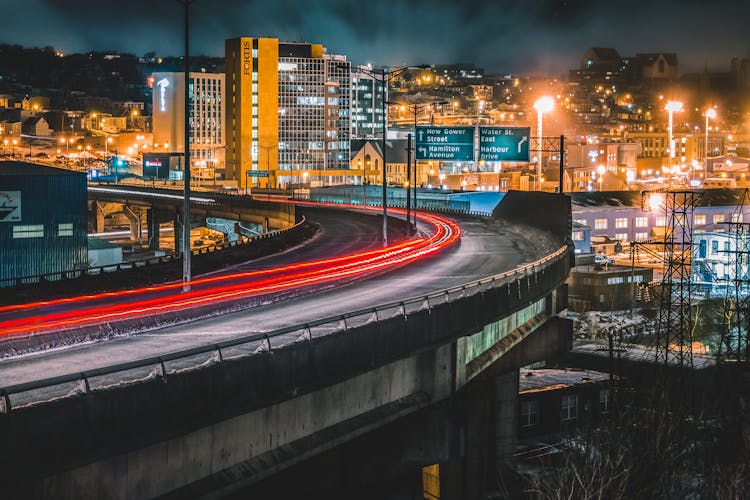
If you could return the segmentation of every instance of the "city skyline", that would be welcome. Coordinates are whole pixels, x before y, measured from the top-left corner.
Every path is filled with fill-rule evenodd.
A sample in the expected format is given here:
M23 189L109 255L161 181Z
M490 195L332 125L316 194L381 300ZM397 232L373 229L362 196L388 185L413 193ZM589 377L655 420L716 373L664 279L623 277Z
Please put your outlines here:
M347 54L354 64L399 65L471 63L493 72L557 74L575 66L588 46L612 46L625 55L640 52L677 52L681 71L724 70L732 56L750 56L750 41L734 36L750 13L750 5L722 0L708 4L695 0L652 3L634 0L625 6L582 1L549 0L488 2L478 0L467 2L430 1L357 4L347 0L326 0L308 10L304 2L289 0L272 3L198 0L192 8L192 53L222 57L224 39L242 35L269 36L292 41L323 42L331 52ZM182 54L181 7L177 1L150 2L138 0L122 5L104 7L92 0L72 0L63 4L50 0L6 0L9 8L0 23L0 42L32 46L50 45L63 52L113 51L139 54L154 52L161 56L178 56Z

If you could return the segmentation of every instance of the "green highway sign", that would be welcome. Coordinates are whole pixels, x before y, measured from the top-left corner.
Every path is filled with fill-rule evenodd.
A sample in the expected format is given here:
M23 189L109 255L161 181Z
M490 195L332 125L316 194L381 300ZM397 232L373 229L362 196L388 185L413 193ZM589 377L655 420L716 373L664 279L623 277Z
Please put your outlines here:
M462 127L418 126L416 130L416 160L468 161L472 161L474 157L474 127Z
M479 159L487 161L505 161L528 162L530 154L530 128L526 127L480 127L479 132Z
M245 174L249 177L269 177L270 175L270 171L268 170L247 170Z

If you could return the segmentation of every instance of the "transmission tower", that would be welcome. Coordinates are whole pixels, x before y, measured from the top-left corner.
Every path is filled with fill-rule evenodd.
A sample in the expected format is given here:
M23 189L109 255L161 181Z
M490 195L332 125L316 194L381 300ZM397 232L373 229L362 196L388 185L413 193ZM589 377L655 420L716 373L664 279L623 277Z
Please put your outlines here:
M731 249L725 252L729 255L726 265L735 273L731 281L734 285L727 284L724 302L724 322L718 347L717 358L718 363L730 360L741 362L750 362L750 285L748 273L750 258L750 223L742 221L742 209L749 199L749 194L746 188L742 194L730 221L725 222Z
M664 273L661 285L660 306L656 335L656 352L655 361L664 365L675 364L682 367L691 367L693 362L692 354L693 332L694 323L691 310L692 280L691 276L693 213L695 206L703 194L695 191L669 191L661 193L646 193L661 198L666 220L664 238L659 244L663 245L664 257Z

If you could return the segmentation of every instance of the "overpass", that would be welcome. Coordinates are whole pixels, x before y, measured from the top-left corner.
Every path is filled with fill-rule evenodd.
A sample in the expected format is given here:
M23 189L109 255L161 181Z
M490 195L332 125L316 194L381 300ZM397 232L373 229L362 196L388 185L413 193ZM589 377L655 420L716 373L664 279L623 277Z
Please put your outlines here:
M138 240L145 220L150 248L158 250L159 240L159 223L173 221L176 229L175 242L181 242L183 197L180 191L163 188L147 188L126 185L122 186L105 184L96 186L89 186L88 192L94 232L103 232L105 215L113 212L112 205L116 206L114 212L122 212L130 222L131 239ZM249 223L260 228L262 232L287 228L295 224L295 211L293 205L222 193L196 191L191 194L191 227L198 225L205 225L205 218L217 218Z
M510 193L496 211L495 218L456 217L463 234L460 246L384 275L324 291L112 341L0 363L3 400L2 435L6 448L1 469L11 496L147 498L157 496L220 496L408 415L433 409L431 429L443 429L458 417L463 445L435 447L423 458L429 463L464 464L453 482L457 498L477 498L488 484L487 471L512 450L518 366L554 356L568 347L570 324L558 316L566 307L565 281L570 265L570 204L566 197L540 193ZM449 401L462 401L458 416Z

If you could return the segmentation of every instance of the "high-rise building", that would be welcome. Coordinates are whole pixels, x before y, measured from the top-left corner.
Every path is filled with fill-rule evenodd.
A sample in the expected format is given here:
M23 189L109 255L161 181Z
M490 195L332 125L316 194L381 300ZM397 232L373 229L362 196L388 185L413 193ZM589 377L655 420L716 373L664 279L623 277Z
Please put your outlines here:
M352 74L351 82L351 120L352 138L363 139L381 137L383 128L383 102L387 97L387 86L384 93L382 80L354 67Z
M285 43L277 39L241 37L227 40L225 46L227 85L227 169L241 188L250 186L275 187L304 182L314 184L347 182L349 178L350 132L350 65L345 56L329 55L321 44Z
M200 168L196 173L207 172L212 175L217 168L221 169L224 163L225 131L224 123L225 109L225 94L224 75L216 73L191 72L189 89L190 105L189 113L191 164L193 169ZM154 80L153 97L153 130L154 152L184 151L184 126L185 122L184 105L185 88L184 73L162 72L152 74ZM204 174L195 177L206 177Z

